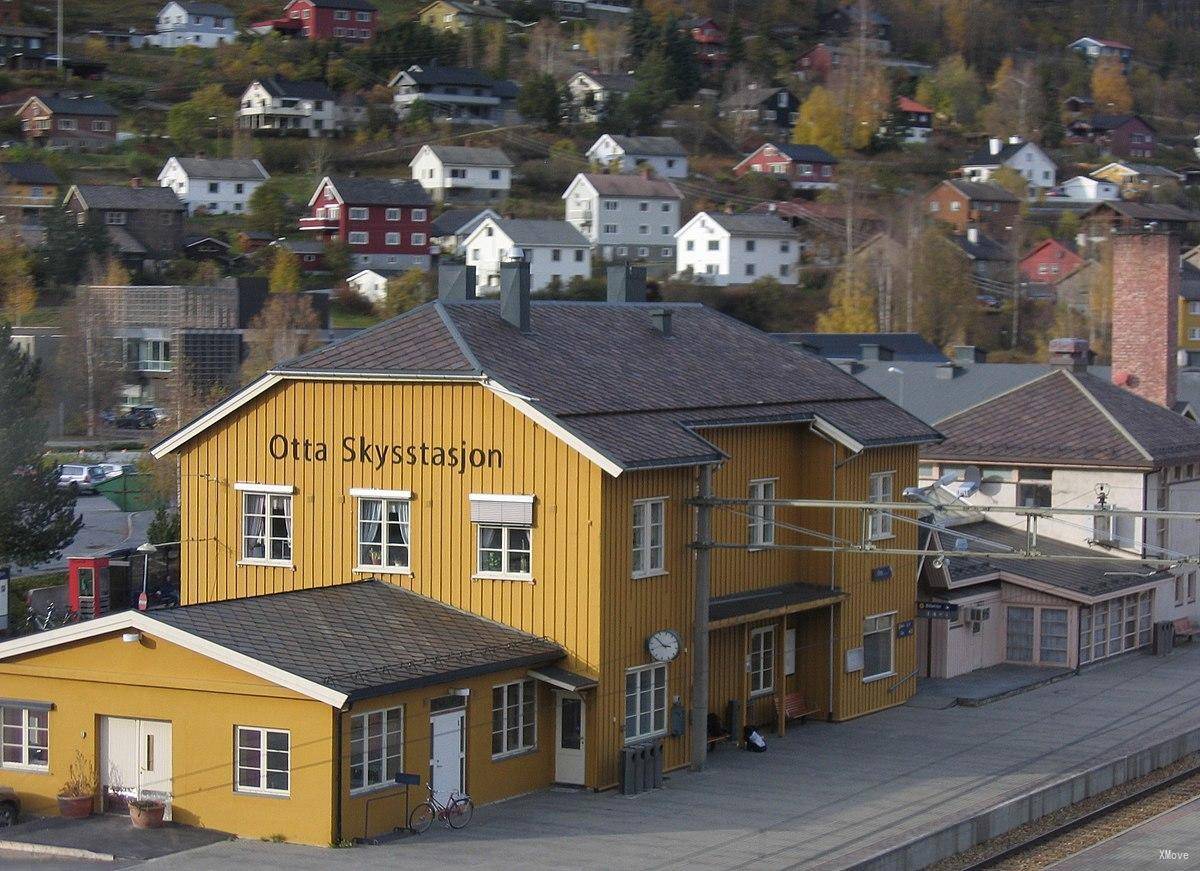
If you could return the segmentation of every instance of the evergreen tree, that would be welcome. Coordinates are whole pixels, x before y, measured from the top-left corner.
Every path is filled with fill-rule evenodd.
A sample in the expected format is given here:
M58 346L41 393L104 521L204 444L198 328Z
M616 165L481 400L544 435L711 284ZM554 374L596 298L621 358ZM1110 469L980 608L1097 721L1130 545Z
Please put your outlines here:
M631 54L636 58L645 58L658 44L662 35L643 3L639 2L634 8L629 19L629 34Z
M688 99L698 91L700 86L700 70L692 40L682 32L676 19L672 18L664 25L661 42L662 51L670 66L672 91L679 100Z
M523 83L518 94L517 107L520 114L528 120L533 121L550 130L556 129L561 121L563 112L561 95L558 84L554 77L547 73L533 75Z
M93 260L105 261L112 248L111 241L98 215L90 211L84 225L79 225L72 214L63 209L46 209L44 217L44 241L37 251L34 266L37 283L41 286L52 285L61 287L78 283L85 270Z
M30 565L54 558L71 542L82 524L82 519L75 516L75 488L58 488L58 469L42 464L45 430L35 399L39 367L11 343L11 327L0 323L0 407L5 411L0 417L0 478L7 483L0 490L0 564Z

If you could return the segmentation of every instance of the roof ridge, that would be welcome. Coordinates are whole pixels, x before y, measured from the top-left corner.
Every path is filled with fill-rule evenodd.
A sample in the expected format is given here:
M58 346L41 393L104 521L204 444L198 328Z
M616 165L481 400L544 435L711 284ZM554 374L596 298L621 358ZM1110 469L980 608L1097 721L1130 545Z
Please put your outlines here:
M933 422L932 426L948 423L959 417L1001 398L1039 382L1061 371L1051 368L1050 370L1036 377L1021 383L999 393L988 397L970 405L952 414Z
M1153 456L1116 418L1084 384L1071 372L1063 370L1063 375L1083 393L1118 432L1149 461L1153 461Z

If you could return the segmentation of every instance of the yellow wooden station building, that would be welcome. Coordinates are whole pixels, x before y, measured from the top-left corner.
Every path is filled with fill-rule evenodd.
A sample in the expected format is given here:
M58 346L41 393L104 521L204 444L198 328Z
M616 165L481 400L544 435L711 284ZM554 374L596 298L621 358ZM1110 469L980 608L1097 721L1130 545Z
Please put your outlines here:
M396 772L418 773L441 793L465 789L480 804L557 783L602 789L618 784L623 746L652 742L668 770L689 764L712 730L741 739L743 726L782 729L785 709L839 721L902 703L914 690L916 557L829 548L830 542L872 542L881 549L916 550L916 526L889 514L770 504L787 498L891 501L917 480L917 450L937 434L833 365L697 304L644 303L634 281L610 289L610 303L531 302L518 265L506 266L499 300L476 300L460 281L439 300L278 367L156 446L180 461L182 529L181 608L123 613L0 644L0 701L5 723L3 776L35 811L48 809L76 753L94 767L106 802L146 792L168 797L174 819L245 835L321 843L388 832L405 821Z

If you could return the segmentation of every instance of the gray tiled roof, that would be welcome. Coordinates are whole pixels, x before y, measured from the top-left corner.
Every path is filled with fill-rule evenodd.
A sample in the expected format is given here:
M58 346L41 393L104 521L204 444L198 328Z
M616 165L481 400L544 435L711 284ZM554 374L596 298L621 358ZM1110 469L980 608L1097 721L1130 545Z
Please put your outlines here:
M340 9L363 11L376 11L378 8L366 0L313 0L314 6L319 8Z
M919 443L937 438L934 431L823 359L774 340L770 336L698 304L620 304L532 301L530 333L524 334L500 318L496 301L480 300L461 303L432 303L280 366L276 371L477 376L486 374L508 389L532 398L536 407L593 447L626 468L718 460L722 453L702 435L704 428L724 423L809 422L818 416L864 444ZM661 307L672 313L672 335L666 337L652 326L650 312Z
M49 167L44 164L35 162L11 162L9 163L0 163L0 175L16 183L42 185L56 185L61 183L55 172Z
M445 164L487 167L510 167L514 164L501 149L494 148L436 145L430 145L430 150Z
M430 223L430 231L432 236L442 236L456 234L485 213L492 210L485 208L447 209Z
M987 166L1000 165L1019 152L1027 143L1023 141L1018 143L1004 142L997 153L992 153L990 149L990 143L985 142L980 148L966 158L963 164L965 166Z
M348 206L368 206L372 205L395 206L431 206L433 201L417 181L403 180L394 182L381 178L353 177L349 176L329 176L330 180L339 195Z
M706 213L708 217L731 234L738 236L762 236L794 238L795 232L788 223L770 214L754 213L730 214L719 211L711 211Z
M224 159L176 157L176 161L190 178L203 178L249 180L262 180L270 177L255 159Z
M829 359L841 359L858 360L863 357L863 346L872 345L890 353L889 361L917 361L939 363L947 362L946 356L935 346L917 333L894 332L890 333L781 333L773 335L780 340L799 345Z
M314 81L294 81L278 76L271 76L257 81L271 96L303 99L326 100L336 100L336 95L324 82Z
M1074 374L1057 368L1045 376L937 423L945 439L940 444L924 448L922 458L979 462L1081 465L1104 467L1150 468L1200 457L1200 424L1087 373Z
M185 9L188 13L195 15L204 15L230 18L234 17L234 13L226 7L220 4L209 2L202 2L202 0L178 0L180 6Z
M499 229L518 245L544 246L549 245L578 246L589 246L589 242L575 227L565 221L524 219L501 219L495 222Z
M1019 202L1019 198L1000 186L989 182L977 182L964 179L951 179L946 182L971 199L981 201L1006 202Z
M151 618L356 699L454 680L505 669L541 665L561 660L565 653L557 644L378 580L365 581L201 604L151 612ZM452 649L447 649L447 639L457 639Z
M611 135L611 139L627 154L635 155L679 157L686 156L686 152L681 144L672 137L650 136L637 136Z
M1012 253L1009 248L983 233L977 233L975 241L971 241L967 234L952 234L949 239L972 260L984 262L1012 262Z
M74 189L88 208L132 210L182 211L185 207L172 189L154 186L134 187L123 185L82 185L77 185Z
M776 148L794 161L828 164L838 164L838 159L826 150L816 144L776 144Z
M673 183L665 179L647 178L637 174L595 173L581 173L580 175L592 185L600 195L607 196L649 197L682 199L682 194Z
M1169 572L1159 571L1133 560L1129 560L1127 572L1117 573L1113 565L1092 561L1038 560L998 557L947 557L946 564L952 580L957 581L999 572L1057 587L1070 597L1102 598L1119 594L1128 589L1169 576ZM1026 547L1025 532L985 520L972 523L958 525L936 532L945 553L950 554L955 550L955 539L962 539L966 548L974 550L1011 548L1018 551ZM1037 550L1048 555L1094 557L1104 552L1038 535ZM968 538L964 539L963 534L985 539L987 544Z
M1098 212L1110 209L1130 219L1137 221L1192 222L1200 221L1200 213L1182 208L1172 203L1143 203L1131 201L1110 200L1098 204L1084 216L1086 218Z
M636 79L632 74L624 73L597 73L585 70L580 72L587 76L603 88L607 90L623 93L629 93L636 85Z
M117 116L118 112L112 106L102 99L90 96L40 94L36 97L53 112L59 114L78 114L100 116Z

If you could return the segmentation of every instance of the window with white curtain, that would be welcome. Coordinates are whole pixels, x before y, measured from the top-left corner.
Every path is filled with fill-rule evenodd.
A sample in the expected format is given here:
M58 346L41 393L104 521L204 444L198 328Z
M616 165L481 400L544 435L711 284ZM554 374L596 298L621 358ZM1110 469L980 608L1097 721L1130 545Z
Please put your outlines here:
M260 490L251 485L237 485L237 489L242 490L242 561L249 562L290 565L292 560L292 501L291 488L280 487Z
M405 572L410 570L410 494L403 492L389 494L373 491L352 491L358 500L358 568L363 570Z
M748 509L749 516L748 520L749 544L753 547L760 547L775 543L775 505L751 505ZM776 479L751 480L749 487L749 499L754 500L774 500L776 495Z

